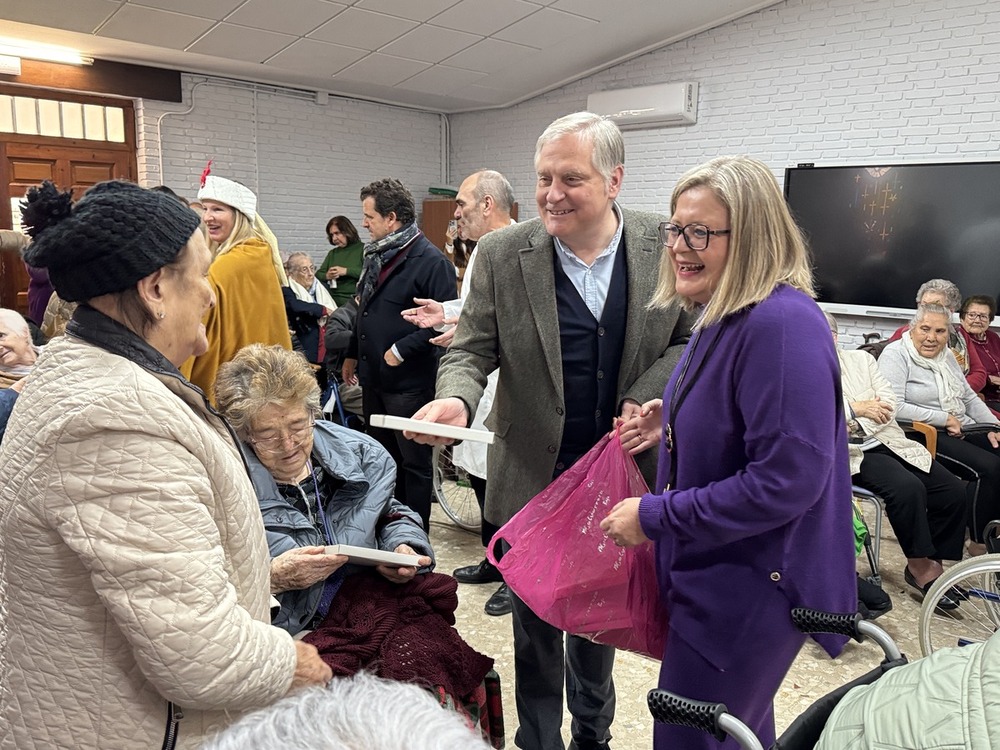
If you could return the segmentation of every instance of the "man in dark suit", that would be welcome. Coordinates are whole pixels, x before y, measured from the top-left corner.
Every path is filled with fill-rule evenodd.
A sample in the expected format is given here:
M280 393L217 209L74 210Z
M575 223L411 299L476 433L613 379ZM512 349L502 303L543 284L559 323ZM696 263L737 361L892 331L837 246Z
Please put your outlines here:
M687 340L691 322L676 309L647 310L655 286L662 252L656 230L663 216L620 209L615 202L623 181L624 145L616 125L590 113L577 113L555 120L538 139L535 156L537 177L536 197L540 218L486 234L479 243L476 269L454 342L443 360L437 383L437 398L415 414L420 419L464 426L469 423L490 372L500 367L496 399L486 425L497 434L489 456L485 516L500 526L611 429L615 414L630 420L644 402L660 396ZM608 747L615 702L612 674L614 649L565 634L541 620L515 596L513 602L516 697L519 725L514 743L529 750L564 750L561 733L564 672L573 724L571 749L602 750ZM649 451L640 457L648 470L655 457ZM430 443L447 441L418 435L415 439Z
M387 178L372 183L361 190L363 225L371 233L371 242L365 247L363 272L358 285L360 300L354 331L342 368L344 383L362 385L363 410L369 433L387 449L397 465L396 498L421 515L425 530L429 529L433 475L433 448L404 439L400 432L370 427L370 414L409 416L432 396L441 350L429 342L437 334L431 329L420 329L402 319L401 312L412 304L413 297L450 300L458 296L454 266L416 227L414 203L411 194L397 179Z

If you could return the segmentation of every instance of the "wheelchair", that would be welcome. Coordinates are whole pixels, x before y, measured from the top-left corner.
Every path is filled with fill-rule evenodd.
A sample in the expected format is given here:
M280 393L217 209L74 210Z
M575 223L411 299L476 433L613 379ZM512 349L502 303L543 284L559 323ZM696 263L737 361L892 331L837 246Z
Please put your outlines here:
M813 750L833 710L846 693L855 687L873 683L889 670L906 664L907 660L888 633L870 621L863 620L859 614L833 614L805 608L794 608L791 613L794 624L804 633L830 633L848 636L860 642L869 637L883 649L884 659L876 668L826 695L807 708L773 744L769 750ZM691 700L662 689L654 689L647 694L647 704L654 719L659 722L688 727L714 735L721 743L728 736L732 736L743 750L764 750L760 740L743 722L728 712L725 704Z
M433 492L442 510L460 529L479 533L482 521L480 509L467 471L453 463L452 458L453 445L444 445L434 447L433 462Z
M1000 521L993 521L986 526L985 538L988 554L963 560L944 572L927 593L921 607L919 626L919 643L924 656L942 648L967 645L988 640L1000 627ZM938 604L944 595L957 596L961 606L950 611L939 608Z

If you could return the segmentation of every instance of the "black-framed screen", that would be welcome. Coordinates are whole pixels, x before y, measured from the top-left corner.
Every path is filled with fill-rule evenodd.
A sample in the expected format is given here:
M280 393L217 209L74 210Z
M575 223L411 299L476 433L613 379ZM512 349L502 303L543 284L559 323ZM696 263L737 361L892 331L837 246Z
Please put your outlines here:
M1000 161L872 166L801 166L785 169L784 195L811 248L821 302L861 307L850 312L879 312L868 308L914 309L917 289L926 279L943 278L955 281L964 296L981 293L996 298L1000 295Z

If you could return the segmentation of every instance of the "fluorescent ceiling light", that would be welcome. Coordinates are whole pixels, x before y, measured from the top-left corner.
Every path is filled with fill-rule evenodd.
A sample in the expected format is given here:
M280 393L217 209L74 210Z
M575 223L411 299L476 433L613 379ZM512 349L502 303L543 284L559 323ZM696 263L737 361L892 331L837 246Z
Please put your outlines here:
M89 65L93 63L93 58L84 56L78 51L68 48L0 38L0 55L5 55L38 60L77 65Z

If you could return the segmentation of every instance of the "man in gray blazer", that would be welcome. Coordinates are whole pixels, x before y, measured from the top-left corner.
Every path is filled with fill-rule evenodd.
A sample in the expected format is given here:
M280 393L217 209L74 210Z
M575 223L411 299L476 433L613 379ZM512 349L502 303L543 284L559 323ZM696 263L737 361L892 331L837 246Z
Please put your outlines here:
M621 209L615 202L624 174L624 144L617 126L590 113L576 113L554 121L537 141L535 157L539 218L492 232L481 239L472 284L454 340L439 369L435 399L414 415L430 421L467 426L479 401L489 373L500 367L496 399L486 426L497 434L489 456L485 517L501 526L612 428L613 417L633 418L643 402L660 397L690 333L690 320L677 309L647 310L655 286L662 253L656 227L666 217ZM600 750L608 747L615 703L612 675L614 649L568 635L544 622L514 595L513 618L518 727L514 744L527 750L564 750L561 734L564 669L570 711L573 716L571 750ZM651 469L656 457L648 450L639 459ZM408 434L421 442L449 442L444 439ZM645 443L625 446L636 450L651 447Z

